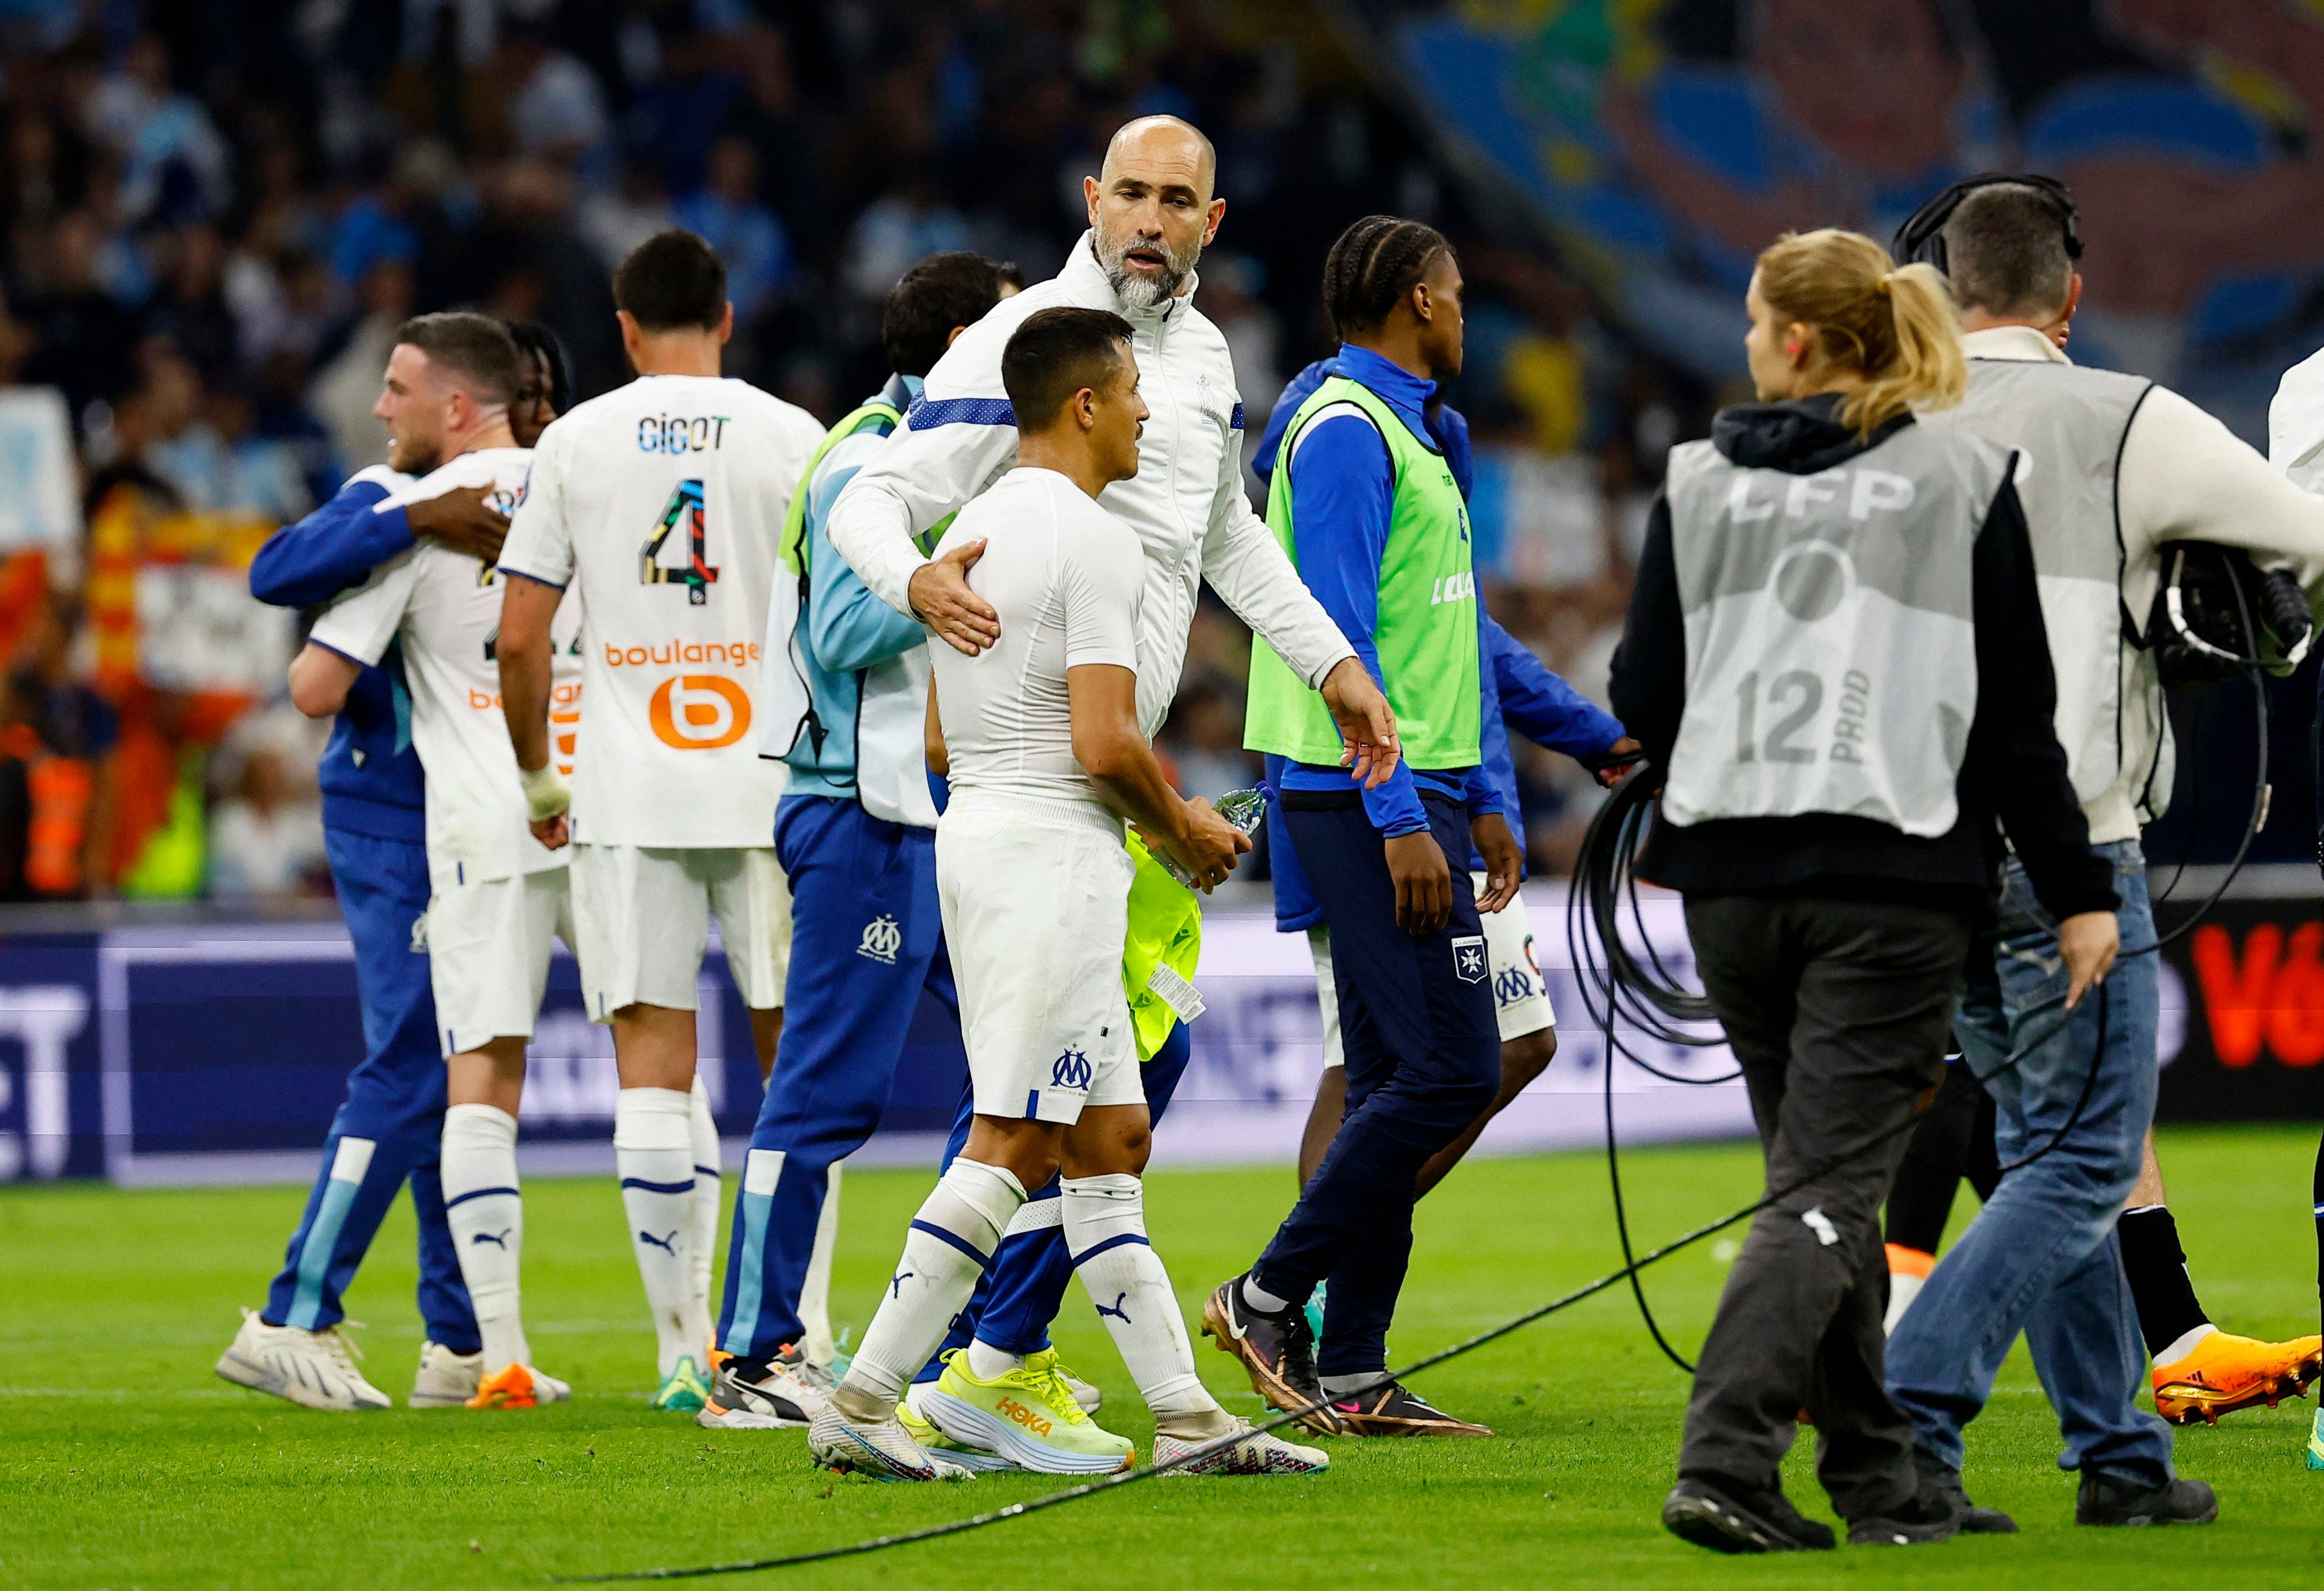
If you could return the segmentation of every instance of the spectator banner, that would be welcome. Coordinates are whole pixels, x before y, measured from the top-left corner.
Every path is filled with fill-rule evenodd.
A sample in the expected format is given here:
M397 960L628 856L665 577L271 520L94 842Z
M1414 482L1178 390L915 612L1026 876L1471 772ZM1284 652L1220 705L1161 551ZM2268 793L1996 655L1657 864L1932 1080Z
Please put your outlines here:
M0 1181L99 1175L129 1185L307 1180L349 1069L363 1054L351 947L338 925L236 924L0 939ZM2162 973L2162 1114L2168 1120L2324 1117L2324 900L2228 899L2165 955ZM1157 1139L1163 1163L1287 1163L1294 1157L1322 1065L1320 1021L1308 943L1257 912L1217 911L1206 920L1198 980L1207 1008L1194 1025L1193 1063ZM607 1171L616 1082L609 1030L585 1016L575 964L559 953L533 1047L521 1119L526 1165L540 1173ZM1563 889L1537 884L1526 892L1536 965L1557 1012L1558 1053L1549 1071L1490 1127L1484 1146L1505 1153L1591 1147L1602 1140L1605 1042L1588 1019L1565 949ZM1752 1126L1743 1093L1729 1051L1650 1044L1628 1034L1614 1075L1618 1127L1625 1143L1748 1135ZM965 1064L942 1010L923 1005L880 1135L862 1154L866 1163L933 1164L957 1103ZM702 973L700 1038L707 1083L731 1157L738 1157L761 1095L744 1007L715 952ZM1642 904L1646 932L1666 965L1690 978L1691 961L1676 898L1652 895ZM1656 1078L1638 1062L1707 1085Z

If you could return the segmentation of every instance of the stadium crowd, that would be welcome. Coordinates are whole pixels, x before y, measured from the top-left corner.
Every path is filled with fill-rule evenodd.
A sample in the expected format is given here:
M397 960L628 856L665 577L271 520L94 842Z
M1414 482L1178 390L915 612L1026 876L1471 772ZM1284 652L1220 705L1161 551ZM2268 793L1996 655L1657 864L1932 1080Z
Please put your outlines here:
M1328 240L1391 181L1401 209L1437 220L1471 262L1471 363L1453 395L1476 431L1478 561L1495 613L1553 667L1600 698L1663 455L1706 423L1713 395L1624 344L1568 276L1482 226L1307 7L1211 3L752 5L746 0L407 0L403 5L52 4L13 6L0 24L0 457L16 491L0 509L0 898L275 897L326 891L311 727L281 699L296 624L247 597L243 573L259 543L385 452L373 409L392 329L412 312L462 306L549 326L566 345L583 397L627 379L606 283L612 264L657 228L682 225L711 240L729 265L739 326L728 368L829 420L879 382L878 301L905 268L928 251L968 246L1047 277L1082 227L1078 186L1109 130L1139 111L1182 111L1218 132L1231 217L1202 271L1201 305L1226 333L1255 432L1287 375L1330 347L1314 287ZM1215 796L1256 776L1240 746L1247 635L1207 593L1163 751L1185 792ZM1591 802L1587 778L1528 745L1519 750L1527 844L1537 869L1563 870Z

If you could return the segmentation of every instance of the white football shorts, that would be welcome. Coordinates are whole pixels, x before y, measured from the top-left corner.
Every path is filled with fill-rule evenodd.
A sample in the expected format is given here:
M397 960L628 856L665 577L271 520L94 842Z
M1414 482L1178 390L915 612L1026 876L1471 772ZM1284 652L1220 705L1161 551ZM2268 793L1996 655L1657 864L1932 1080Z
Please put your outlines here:
M1071 1125L1086 1108L1145 1102L1121 970L1134 864L1118 827L1101 812L1030 797L965 794L955 796L936 827L936 850L939 901L955 982L977 1114Z
M441 1051L447 1057L477 1049L493 1037L531 1037L543 997L555 936L578 951L567 867L473 882L436 890L427 909L425 933Z
M576 843L572 866L575 911L582 940L577 949L590 1016L600 1022L632 1003L693 1011L711 916L717 919L730 971L746 1006L755 1009L781 1008L790 952L791 916L788 887L771 847L739 849L669 849Z
M1499 1037L1503 1043L1554 1026L1554 1014L1533 952L1533 936L1522 893L1499 913L1480 915L1486 937ZM1307 930L1315 970L1323 1025L1323 1065L1328 1068L1345 1065L1328 930L1320 924ZM1473 888L1480 896L1487 887L1487 875L1480 870L1472 874Z

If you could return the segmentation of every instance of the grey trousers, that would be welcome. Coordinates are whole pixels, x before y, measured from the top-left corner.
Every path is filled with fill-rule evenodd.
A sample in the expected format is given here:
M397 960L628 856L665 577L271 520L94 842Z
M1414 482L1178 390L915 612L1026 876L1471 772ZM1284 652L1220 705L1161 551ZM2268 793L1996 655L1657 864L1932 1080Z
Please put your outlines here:
M1743 1070L1766 1155L1768 1191L1792 1189L1757 1215L1729 1277L1698 1366L1678 1468L1681 1476L1774 1490L1802 1409L1814 1419L1819 1476L1844 1520L1882 1516L1914 1493L1911 1425L1885 1392L1883 1319L1888 1285L1878 1215L1910 1137L1906 1126L1934 1095L1973 925L1969 913L1900 901L1837 897L1689 896L1685 913L1701 976Z

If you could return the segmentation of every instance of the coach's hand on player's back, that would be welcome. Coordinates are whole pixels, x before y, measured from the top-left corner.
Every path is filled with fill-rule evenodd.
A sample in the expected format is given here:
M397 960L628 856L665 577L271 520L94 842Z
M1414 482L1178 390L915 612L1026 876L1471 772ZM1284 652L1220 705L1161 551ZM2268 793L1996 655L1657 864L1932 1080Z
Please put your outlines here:
M1001 632L997 612L970 587L966 574L982 555L986 543L978 538L949 549L939 557L921 566L910 578L908 593L914 614L956 650L972 657L997 642Z
M1392 772L1400 756L1395 716L1377 682L1356 658L1345 658L1328 673L1318 689L1346 743L1342 760L1366 789L1377 788Z
M486 504L487 487L481 485L454 490L405 505L406 518L414 535L434 538L454 553L475 557L488 565L497 563L510 524L509 519Z
M1431 934L1444 927L1453 905L1451 871L1440 846L1426 828L1388 838L1385 843L1387 860L1395 887L1397 925L1416 937Z
M1166 844L1171 857L1194 878L1204 894L1224 882L1233 870L1237 855L1251 849L1250 838L1218 815L1206 798L1197 797L1185 803L1185 833Z

